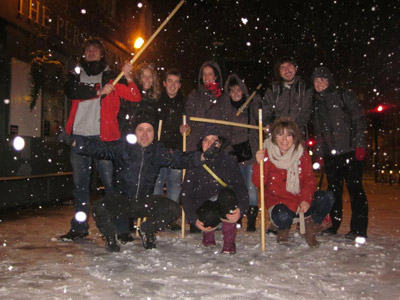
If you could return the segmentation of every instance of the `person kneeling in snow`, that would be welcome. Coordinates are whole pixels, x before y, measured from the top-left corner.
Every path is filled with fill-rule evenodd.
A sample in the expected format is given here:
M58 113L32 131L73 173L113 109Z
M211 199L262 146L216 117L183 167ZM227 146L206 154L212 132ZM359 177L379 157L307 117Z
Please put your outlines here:
M315 193L315 177L312 170L311 161L310 157L301 144L301 135L298 127L292 119L283 117L278 119L272 124L271 131L271 137L265 140L264 145L265 149L257 151L256 155L257 163L253 165L253 182L255 186L260 187L260 162L264 162L264 179L266 207L269 213L271 222L278 228L277 242L287 242L290 228L298 210L305 215L306 227L305 239L309 246L313 247L319 245L314 234L323 229L321 223L332 207L334 200L333 193L329 191L319 191Z
M130 127L135 134L129 134L117 142L109 143L94 143L84 139L78 139L75 146L81 155L90 155L102 159L112 160L114 168L112 192L96 202L93 208L93 217L99 230L106 238L105 249L111 252L119 252L120 248L116 240L116 222L123 222L129 218L148 218L148 220L142 223L139 232L145 249L156 248L154 233L165 228L169 224L178 218L180 211L179 204L172 200L159 195L153 195L154 186L161 167L190 168L200 166L202 162L201 152L197 151L185 153L179 150L172 151L168 149L161 143L153 139L156 128L155 118L144 113L136 116Z
M239 168L235 158L222 150L230 143L225 139L218 135L215 128L205 127L205 131L201 144L201 148L206 159L204 166L188 170L182 187L181 198L181 202L184 208L188 222L203 231L203 245L207 247L216 245L215 238L215 230L222 220L223 247L221 253L236 254L236 246L235 242L237 221L241 218L248 208L249 202L248 193Z

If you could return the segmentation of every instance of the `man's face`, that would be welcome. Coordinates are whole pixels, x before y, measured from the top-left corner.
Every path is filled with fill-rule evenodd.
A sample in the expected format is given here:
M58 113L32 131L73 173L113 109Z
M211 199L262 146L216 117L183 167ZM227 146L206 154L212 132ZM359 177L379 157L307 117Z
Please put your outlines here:
M152 125L148 123L141 123L136 127L135 132L135 134L137 138L137 143L142 147L146 147L150 145L153 142L154 138L154 129Z
M329 87L329 83L328 79L319 77L315 78L313 83L314 85L315 90L319 93L323 91L327 88Z
M204 137L202 141L202 148L203 152L207 151L215 141L218 141L218 136L216 135L209 135L205 137ZM218 148L220 147L220 143L218 142L216 146Z
M295 77L297 70L297 66L296 66L289 62L285 62L281 64L279 69L279 73L282 79L286 82L290 84L294 82Z
M141 76L142 86L144 90L149 90L151 87L153 83L153 79L152 72L150 69L144 69L142 72Z
M229 88L229 92L230 96L233 101L237 102L241 100L243 95L243 92L239 85L236 85Z
M99 61L101 60L101 52L99 48L97 46L93 45L89 45L84 50L84 54L86 62Z
M177 94L181 86L180 79L178 76L174 75L168 75L166 79L163 83L164 86L168 95L170 98L174 98Z
M204 85L214 82L216 80L216 76L212 67L208 66L205 66L203 69L202 73L202 77Z

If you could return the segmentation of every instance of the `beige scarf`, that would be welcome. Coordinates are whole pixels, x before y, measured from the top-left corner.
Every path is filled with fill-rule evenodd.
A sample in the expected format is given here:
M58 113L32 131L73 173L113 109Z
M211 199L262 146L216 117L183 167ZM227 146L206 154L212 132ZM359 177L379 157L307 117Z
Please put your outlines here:
M287 170L286 190L291 193L296 195L300 193L299 170L300 159L303 154L304 149L300 143L296 151L293 144L291 147L286 153L282 155L278 146L272 143L270 136L264 143L264 148L267 148L269 158L274 165L278 168Z

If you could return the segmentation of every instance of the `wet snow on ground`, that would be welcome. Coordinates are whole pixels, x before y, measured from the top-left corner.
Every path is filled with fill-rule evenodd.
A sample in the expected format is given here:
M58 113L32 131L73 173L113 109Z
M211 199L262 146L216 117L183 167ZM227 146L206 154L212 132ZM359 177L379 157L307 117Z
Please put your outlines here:
M380 185L368 182L366 189L370 204L370 218L369 237L364 245L344 238L343 234L348 231L349 215L349 202L345 195L345 219L339 235L332 237L318 236L321 245L311 250L294 228L291 232L290 245L277 245L273 236L266 236L266 252L261 251L259 227L257 233L248 233L242 229L237 232L237 255L220 255L222 239L221 232L217 232L217 248L204 248L201 244L201 234L188 234L182 240L179 233L168 231L157 234L157 249L145 250L138 239L128 245L122 245L121 253L107 253L104 249L104 244L91 220L91 233L87 239L71 243L59 243L56 237L66 232L73 209L73 205L62 205L24 210L17 214L3 215L0 224L0 299L196 299L400 299L400 211L399 186Z

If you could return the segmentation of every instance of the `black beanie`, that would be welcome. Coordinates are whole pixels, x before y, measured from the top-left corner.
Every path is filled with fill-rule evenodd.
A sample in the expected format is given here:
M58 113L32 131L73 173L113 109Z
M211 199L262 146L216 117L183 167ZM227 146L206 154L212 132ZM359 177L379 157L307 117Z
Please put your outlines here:
M157 117L151 111L147 111L143 110L139 111L131 117L129 121L126 129L126 133L135 133L136 128L139 124L144 123L148 123L152 125L154 130L155 135L156 135L158 128L158 123L159 121Z
M311 79L312 83L313 83L315 78L324 78L328 80L330 86L333 87L336 85L332 74L330 70L326 67L318 67L320 68L316 68L313 73Z

